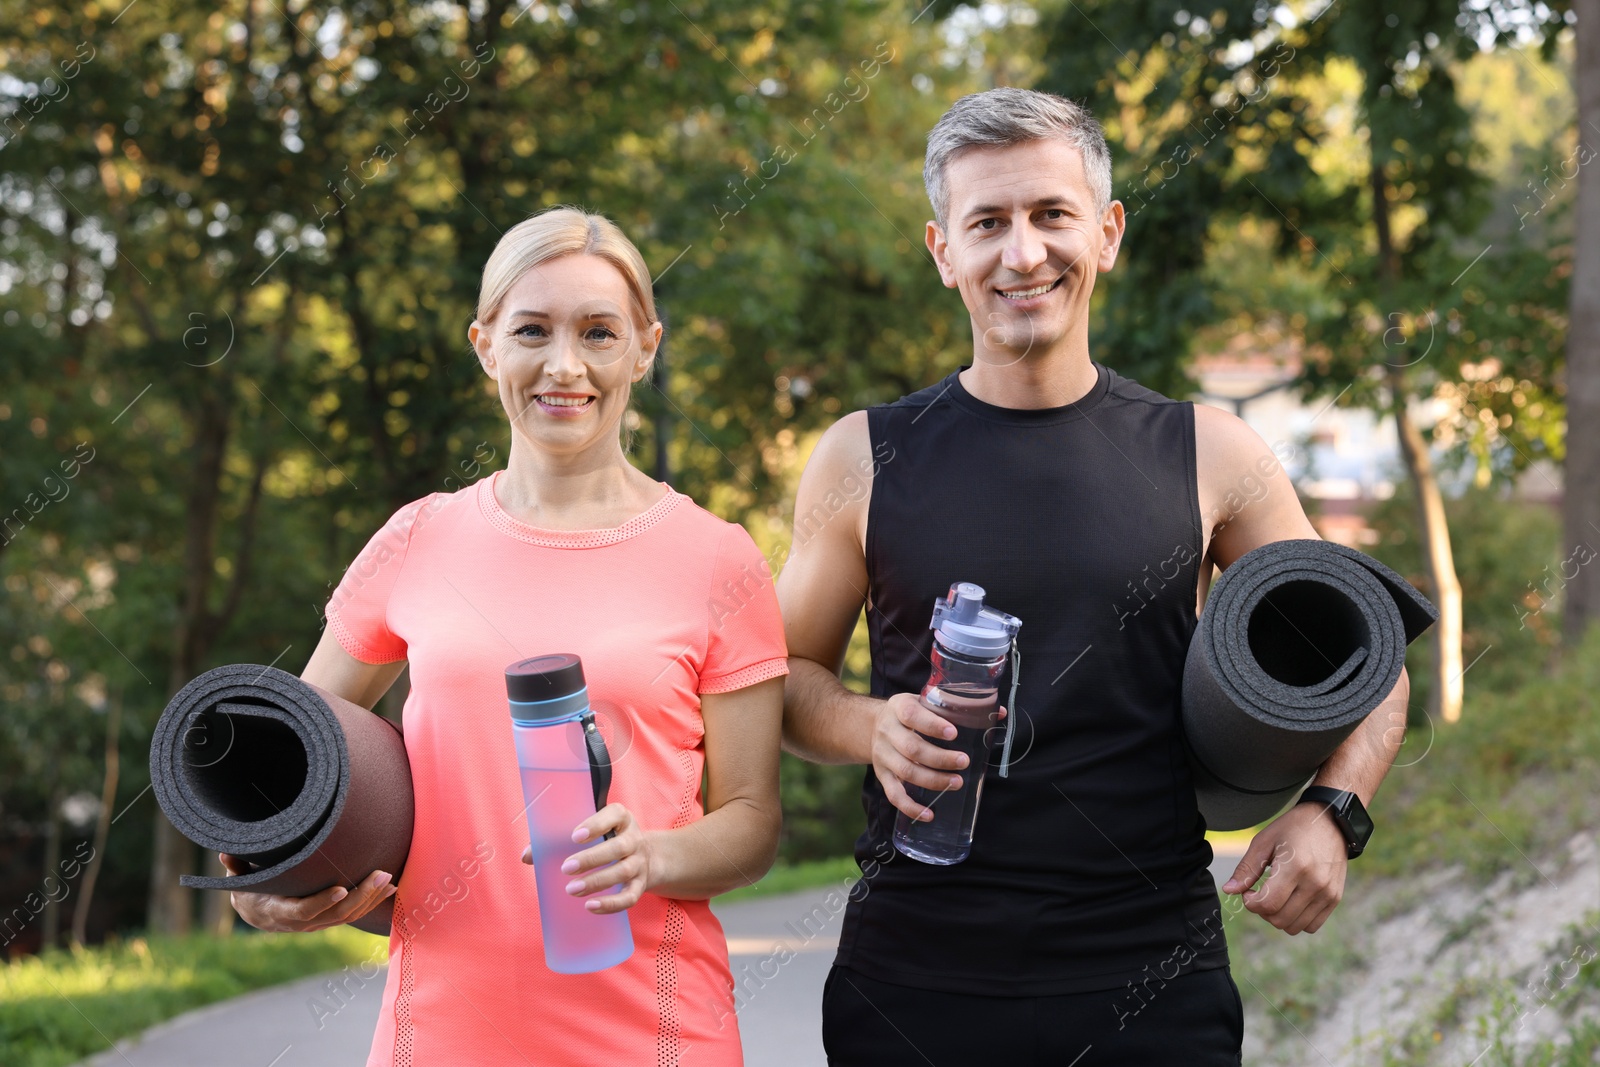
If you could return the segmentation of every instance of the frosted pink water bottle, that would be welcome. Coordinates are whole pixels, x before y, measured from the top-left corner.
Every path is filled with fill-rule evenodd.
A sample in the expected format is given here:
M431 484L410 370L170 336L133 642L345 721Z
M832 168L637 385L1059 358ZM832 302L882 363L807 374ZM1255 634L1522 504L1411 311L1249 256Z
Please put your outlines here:
M560 871L565 859L593 844L574 845L571 832L606 803L611 771L609 757L590 708L581 662L575 654L555 654L526 659L506 668L506 681L529 833L546 964L557 973L576 974L601 970L626 960L635 949L627 912L599 915L587 911L584 901L618 891L615 887L582 899L564 889L573 877Z
M998 683L1021 620L984 605L985 589L972 583L953 584L947 596L936 601L930 628L934 629L931 675L920 696L924 706L957 727L955 739L925 738L933 744L968 754L968 766L960 772L962 788L939 791L906 783L908 797L933 811L932 821L918 821L898 812L893 835L894 847L903 854L928 864L947 865L963 862L970 853L985 773L992 749L1002 735L998 710Z

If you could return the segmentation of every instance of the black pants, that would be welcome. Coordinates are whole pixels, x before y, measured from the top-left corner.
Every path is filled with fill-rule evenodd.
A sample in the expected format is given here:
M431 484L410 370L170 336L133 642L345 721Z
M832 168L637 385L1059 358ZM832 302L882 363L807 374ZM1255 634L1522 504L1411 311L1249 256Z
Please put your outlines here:
M1243 1039L1243 1004L1228 968L1196 971L1174 978L1137 1000L1125 989L1036 997L986 996L929 991L881 982L835 965L826 981L823 997L823 1039L830 1067L1151 1067L1238 1067Z

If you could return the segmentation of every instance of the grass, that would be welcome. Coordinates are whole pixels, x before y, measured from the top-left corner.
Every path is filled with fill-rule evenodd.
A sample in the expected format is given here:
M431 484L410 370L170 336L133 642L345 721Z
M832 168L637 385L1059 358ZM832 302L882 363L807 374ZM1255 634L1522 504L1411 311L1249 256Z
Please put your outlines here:
M1594 966L1593 932L1600 923L1600 912L1590 912L1581 924L1570 926L1565 937L1552 946L1544 963L1504 977L1459 978L1447 995L1384 1052L1384 1067L1423 1067L1435 1061L1434 1050L1447 1031L1462 1030L1471 1035L1470 1047L1478 1051L1477 1067L1576 1067L1593 1064L1600 1049L1600 1022L1577 1015L1582 1008L1591 1007L1600 988L1600 967ZM1536 1024L1548 1013L1543 1030L1556 1032L1559 1036L1521 1039L1525 1024ZM1467 1004L1488 1002L1469 1022L1462 1017Z
M1425 758L1392 771L1374 811L1379 828L1372 847L1351 869L1347 895L1402 889L1419 871L1455 866L1485 881L1504 869L1546 862L1574 832L1597 823L1597 799L1586 786L1600 772L1600 638L1598 631L1588 644L1568 652L1563 669L1510 692L1472 693L1460 724L1437 727ZM81 951L53 951L0 968L0 1063L8 1067L62 1067L184 1011L255 989L368 960L383 942L348 927L308 935L241 934L229 939L139 937ZM1362 931L1341 931L1337 912L1321 937L1288 939L1241 910L1225 919L1242 993L1274 1030L1290 1036L1362 972ZM776 865L761 881L718 898L729 902L847 882L860 874L852 857ZM1502 1062L1535 1067L1588 1063L1600 1044L1600 1023L1576 1019L1561 1047L1543 1042ZM1433 1039L1430 1030L1400 1044L1401 1062L1417 1062ZM1600 965L1592 965L1561 1001L1595 994ZM1242 846L1253 831L1208 834L1215 846ZM1479 1015L1476 1024L1493 1033L1498 1021Z
M1377 827L1372 846L1351 869L1352 879L1406 876L1422 868L1458 866L1481 884L1505 869L1522 868L1535 878L1540 875L1529 865L1560 853L1572 835L1600 821L1600 807L1592 790L1583 787L1600 773L1600 633L1598 629L1587 643L1568 651L1561 669L1506 692L1470 692L1461 723L1414 727L1414 741L1423 742L1427 754L1413 764L1392 769L1373 810ZM1431 748L1426 746L1428 730L1433 731Z
M761 879L754 884L737 889L716 898L719 903L750 899L781 893L804 890L848 881L860 877L860 871L852 857L846 856L794 864L778 863Z
M386 955L386 942L347 926L310 934L267 934L251 931L224 938L204 936L115 938L103 945L79 950L53 950L0 966L0 1065L7 1067L63 1067L109 1048L112 1042L133 1035L184 1012L257 989L367 961L381 962ZM860 875L853 858L776 865L761 881L725 895L720 900L749 899L843 882Z
M1239 897L1230 897L1231 905L1224 907L1224 924L1233 972L1247 1011L1247 1026L1266 1030L1273 1046L1300 1041L1332 1002L1336 1002L1365 971L1370 945L1364 929L1346 914L1336 911L1317 935L1289 938L1238 903Z
M1426 876L1438 871L1480 886L1506 874L1511 888L1558 876L1569 839L1600 824L1600 799L1591 787L1600 770L1600 630L1551 672L1527 677L1515 689L1471 689L1461 723L1414 729L1398 765L1391 771L1373 809L1377 829L1368 852L1350 866L1344 905L1315 938L1287 938L1245 911L1227 916L1228 941L1252 1026L1266 1030L1268 1048L1301 1050L1296 1029L1306 1032L1351 983L1362 982L1370 939L1360 921L1348 915L1351 900L1388 901L1365 917L1374 922L1429 903ZM1539 1040L1519 1047L1512 1039L1521 1007L1505 1018L1518 986L1509 980L1463 979L1383 1050L1383 1062L1394 1066L1436 1063L1436 1047L1445 1033L1474 1033L1486 1053L1479 1067L1563 1067L1600 1062L1600 1022L1573 1012L1600 992L1600 963L1591 963L1543 1009L1560 1016L1561 1041ZM1469 937L1485 917L1481 911L1465 916L1448 931L1442 949ZM1582 933L1592 938L1599 914Z
M61 1067L110 1048L111 1042L135 1034L183 1012L256 989L374 959L386 957L385 941L346 926L310 934L240 933L226 939L204 935L118 939L92 948L50 951L0 966L0 1063L10 1067Z

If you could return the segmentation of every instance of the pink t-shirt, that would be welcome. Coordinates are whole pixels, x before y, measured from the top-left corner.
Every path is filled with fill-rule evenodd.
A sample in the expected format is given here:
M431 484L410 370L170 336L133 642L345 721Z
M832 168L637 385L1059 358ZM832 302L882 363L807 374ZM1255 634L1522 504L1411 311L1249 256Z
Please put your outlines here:
M402 717L417 805L411 851L395 896L389 971L368 1067L434 1067L438 1065L736 1065L742 1062L725 937L705 901L671 900L648 892L628 913L636 950L624 964L587 975L554 974L545 965L533 868L519 860L528 836L503 672L513 661L565 651L581 656L591 700L615 764L610 800L624 804L645 829L682 827L702 818L703 727L699 696L740 689L787 673L785 642L769 569L747 532L706 512L675 490L619 528L553 532L528 526L504 512L495 495L498 472L456 493L432 495L401 508L350 565L327 607L328 624L344 649L366 663L409 660L411 688Z

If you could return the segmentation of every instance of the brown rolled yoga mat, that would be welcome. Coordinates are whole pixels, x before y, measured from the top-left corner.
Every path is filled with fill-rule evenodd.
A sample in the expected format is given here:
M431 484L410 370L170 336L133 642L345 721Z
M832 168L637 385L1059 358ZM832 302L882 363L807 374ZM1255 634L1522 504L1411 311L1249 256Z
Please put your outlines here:
M191 888L264 892L298 897L314 894L337 884L352 888L378 868L399 878L409 851L413 825L414 799L407 755L400 731L384 718L283 671L255 664L221 666L196 678L174 696L159 719L151 741L151 781L159 806L183 836L203 847L239 857L251 865L250 873L228 877L183 875L179 882ZM374 933L389 934L393 896L351 925Z

